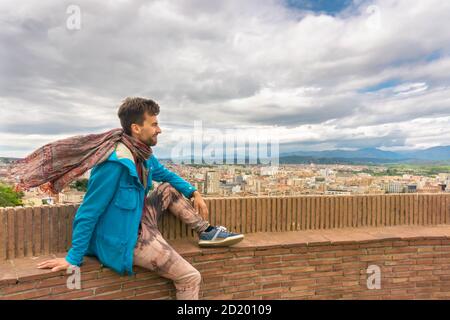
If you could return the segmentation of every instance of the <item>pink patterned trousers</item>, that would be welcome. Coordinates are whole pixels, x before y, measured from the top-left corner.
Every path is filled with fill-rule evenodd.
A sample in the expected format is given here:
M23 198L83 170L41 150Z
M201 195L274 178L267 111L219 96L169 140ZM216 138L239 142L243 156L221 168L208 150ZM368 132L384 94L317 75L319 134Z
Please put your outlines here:
M146 199L146 203L141 221L138 239L134 252L134 265L149 269L163 277L173 280L176 290L176 298L179 300L194 300L198 299L201 280L201 276L198 270L196 269L172 248L162 236L158 228L157 223L163 214L170 213L174 215L198 233L204 231L209 225L208 221L204 220L187 199L173 187L168 183L161 183Z

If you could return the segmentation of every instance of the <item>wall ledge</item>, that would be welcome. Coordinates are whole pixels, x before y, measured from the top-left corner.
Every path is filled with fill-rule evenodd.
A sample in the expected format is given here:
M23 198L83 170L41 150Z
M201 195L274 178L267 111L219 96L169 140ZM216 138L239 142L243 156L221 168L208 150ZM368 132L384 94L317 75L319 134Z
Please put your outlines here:
M387 247L399 245L405 247L411 240L415 247L428 246L450 245L450 225L422 226L404 226L397 226L373 228L350 228L285 232L266 232L247 234L242 242L231 247L219 248L199 248L195 239L168 240L170 244L185 258L199 268L200 272L208 278L220 278L225 271L208 267L203 273L202 267L206 265L223 265L225 259L225 267L230 269L234 259L239 260L234 264L239 265L241 257L256 260L260 258L259 262L278 263L282 262L284 258L270 258L275 255L284 255L297 256L301 261L303 253L319 252L328 250L334 246L339 250L350 250L368 247L383 247L385 242ZM8 260L0 263L0 299L19 298L47 298L53 295L53 287L57 286L62 291L54 295L56 299L73 299L86 297L99 294L96 298L101 299L115 298L94 289L85 289L76 293L64 291L65 282L68 276L65 271L53 272L49 269L43 270L36 267L39 262L56 257L64 257L66 252L62 253ZM158 292L166 292L162 298L167 298L174 295L174 289L170 281L164 280L152 272L139 267L133 267L136 273L135 277L122 276L104 267L93 257L85 257L81 270L82 274L92 275L100 284L102 278L110 278L110 286L119 286L115 293L118 299L125 295L128 284L145 277L150 279L167 290L157 290L145 298L158 298ZM449 260L449 256L441 254L435 263L443 263ZM283 268L290 268L289 262L279 265L278 274L284 274ZM251 273L255 275L259 269L265 267L252 268L251 263L247 262ZM227 299L237 298L233 295L221 295L217 296ZM249 268L236 270L237 275ZM315 272L320 274L321 268L317 267ZM384 259L376 256L373 260ZM361 257L361 252L353 254ZM324 268L325 274L331 270ZM303 251L299 248L296 252L296 247L303 247ZM444 297L450 297L450 291ZM21 294L14 295L15 291ZM411 259L405 256L406 260Z
M435 239L450 239L450 225L420 226L404 226L356 228L350 228L330 229L281 232L263 232L246 234L243 241L229 248L199 248L195 239L188 239L170 240L169 242L178 252L184 256L188 256L202 254L207 254L219 252L236 251L250 249L262 250L271 248L289 246L308 246L337 244L368 243L383 240L412 240Z
M359 244L382 241L413 240L439 240L450 239L450 226L446 225L426 226L407 226L372 228L351 228L282 232L253 233L246 235L243 241L231 247L209 248L200 248L194 239L184 239L168 241L181 256L186 257L242 251L250 249L257 250L264 250L284 247L338 245L343 244ZM64 272L53 272L49 269L37 269L36 265L42 261L59 257L65 257L66 252L54 254L9 260L0 263L0 285L7 283L9 284L36 279L40 279L67 274ZM81 270L85 272L103 268L96 258L85 256ZM142 268L134 266L134 270L141 270Z

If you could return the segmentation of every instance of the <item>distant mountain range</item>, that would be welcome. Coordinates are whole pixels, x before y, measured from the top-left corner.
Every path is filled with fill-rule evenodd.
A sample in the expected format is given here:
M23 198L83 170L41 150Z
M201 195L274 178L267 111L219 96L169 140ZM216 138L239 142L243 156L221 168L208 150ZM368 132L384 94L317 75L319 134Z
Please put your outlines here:
M439 146L426 149L402 151L395 152L389 151L385 151L375 148L365 148L352 151L346 150L304 151L289 152L285 153L280 153L280 163L285 164L308 163L329 164L333 163L354 164L368 164L401 163L434 164L450 164L450 146ZM0 162L9 163L13 160L17 160L20 158L14 158L0 157Z
M22 158L18 158L4 157L0 157L0 163L4 163L8 164L14 161L21 159Z
M375 148L365 148L352 151L344 150L307 151L302 151L283 153L280 154L280 163L308 163L312 162L319 163L450 163L450 146L441 146L425 149L393 152L391 151L385 151Z

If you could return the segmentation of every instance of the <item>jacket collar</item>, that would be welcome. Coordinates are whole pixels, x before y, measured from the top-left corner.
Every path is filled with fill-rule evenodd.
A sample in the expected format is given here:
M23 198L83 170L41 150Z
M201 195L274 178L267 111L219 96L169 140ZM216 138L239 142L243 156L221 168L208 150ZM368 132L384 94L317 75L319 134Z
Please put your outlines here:
M129 174L135 178L137 183L143 188L145 188L139 179L134 158L131 152L123 143L119 142L116 146L115 149L108 158L107 160L117 162L125 166L129 170ZM150 179L148 179L150 175L147 177L149 186L152 183ZM144 161L144 165L147 169L148 165L147 161Z

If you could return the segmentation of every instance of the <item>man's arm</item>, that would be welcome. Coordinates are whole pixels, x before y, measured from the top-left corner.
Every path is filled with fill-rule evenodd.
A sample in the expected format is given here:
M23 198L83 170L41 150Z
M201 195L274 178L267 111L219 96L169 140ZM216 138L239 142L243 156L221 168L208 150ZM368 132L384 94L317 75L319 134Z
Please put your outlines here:
M175 173L169 170L157 160L157 158L152 155L149 163L152 167L152 177L154 181L161 182L168 182L177 190L181 193L187 198L190 199L193 195L193 193L198 190L185 180L179 176Z
M150 159L150 163L153 167L153 174L152 176L154 181L161 182L168 182L177 190L184 195L187 199L192 199L194 207L204 219L208 218L209 214L207 206L201 195L196 188L175 173L170 171L166 168L152 155Z
M39 268L53 268L52 271L64 270L70 265L75 265L80 266L87 251L92 234L98 219L105 210L112 199L117 188L122 169L121 165L117 163L107 161L97 166L93 169L89 181L87 193L85 195L82 203L77 211L73 224L72 246L65 258L48 260L38 265Z

